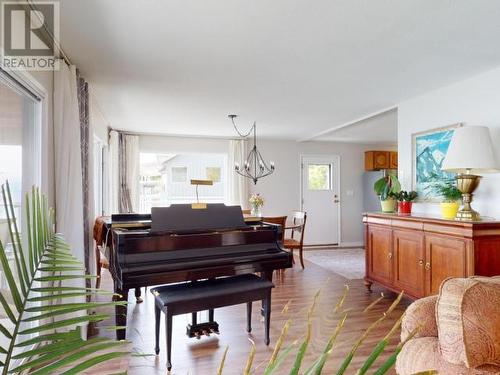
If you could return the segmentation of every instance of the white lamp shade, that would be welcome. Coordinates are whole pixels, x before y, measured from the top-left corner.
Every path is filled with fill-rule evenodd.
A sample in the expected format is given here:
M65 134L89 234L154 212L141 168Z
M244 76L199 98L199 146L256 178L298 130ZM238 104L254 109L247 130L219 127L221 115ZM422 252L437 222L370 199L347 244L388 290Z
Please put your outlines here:
M455 129L455 130L442 166L442 170L458 173L467 173L469 170L471 174L493 173L500 172L498 163L496 159L490 134L488 127L480 126L465 126Z

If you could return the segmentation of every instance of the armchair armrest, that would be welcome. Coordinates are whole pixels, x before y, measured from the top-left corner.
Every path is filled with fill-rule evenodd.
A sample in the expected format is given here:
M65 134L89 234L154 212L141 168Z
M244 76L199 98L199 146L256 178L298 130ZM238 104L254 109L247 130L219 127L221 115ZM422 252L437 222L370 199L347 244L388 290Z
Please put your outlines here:
M437 337L438 333L436 320L435 309L438 296L434 295L414 301L407 309L401 325L401 341L404 341L410 334L415 329L420 326L419 329L414 337Z

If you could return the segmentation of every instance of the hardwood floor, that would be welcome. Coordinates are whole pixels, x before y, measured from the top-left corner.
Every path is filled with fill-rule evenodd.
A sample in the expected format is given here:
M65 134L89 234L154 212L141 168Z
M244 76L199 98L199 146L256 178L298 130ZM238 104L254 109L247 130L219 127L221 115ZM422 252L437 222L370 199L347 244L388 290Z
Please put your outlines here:
M287 319L292 319L292 324L284 345L303 338L306 331L306 316L316 291L321 288L321 292L314 316L312 340L303 367L303 371L317 358L334 329L341 314L334 314L334 308L344 289L344 284L349 283L350 290L344 304L344 309L349 310L347 320L343 330L339 336L333 352L324 368L324 374L334 374L355 341L370 324L375 321L390 304L396 295L385 290L386 298L365 314L362 310L380 296L380 289L374 285L374 292L370 294L366 291L362 280L348 280L307 261L305 271L296 265L294 269L288 269L282 277L275 277L276 288L273 292L271 334L271 343L269 347L264 346L264 329L258 308L253 309L253 330L251 336L245 332L246 306L242 305L219 309L215 313L215 318L220 325L221 335L199 340L189 339L185 334L185 327L191 318L187 315L179 316L174 318L172 361L173 365L172 374L215 374L225 348L229 347L224 374L242 374L251 347L250 338L256 342L256 352L254 362L255 374L261 374L272 352L283 325ZM154 314L153 297L149 291L144 295L144 303L138 305L134 301L133 292L129 294L128 327L128 339L133 342L133 350L140 353L154 353ZM129 374L166 374L164 323L162 319L160 344L161 351L159 356L133 357L93 369L92 374L123 371L127 370ZM400 305L369 337L358 351L347 374L354 374L374 346L388 331L410 302L404 298ZM287 374L294 359L296 351L292 351L279 373ZM103 289L112 290L112 284L108 271L103 274ZM387 357L400 339L396 334L382 359ZM290 301L288 312L282 313L283 307ZM205 312L201 318L206 318Z

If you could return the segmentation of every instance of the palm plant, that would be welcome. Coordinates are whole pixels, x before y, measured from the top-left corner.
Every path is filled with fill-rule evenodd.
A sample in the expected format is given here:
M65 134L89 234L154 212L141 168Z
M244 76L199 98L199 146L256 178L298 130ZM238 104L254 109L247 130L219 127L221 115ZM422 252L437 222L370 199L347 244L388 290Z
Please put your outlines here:
M307 313L307 331L303 341L297 350L293 365L289 370L282 368L285 360L297 347L297 340L282 350L283 343L292 323L291 319L287 320L276 343L274 350L263 374L270 375L285 373L292 375L297 375L301 369L311 338L311 320L320 292L319 290L315 295L312 304ZM374 347L360 368L356 371L356 375L364 375L371 369L375 375L384 375L394 366L396 359L404 344L416 334L417 330L413 331L405 341L398 344L394 350L388 357L377 369L373 369L375 362L385 350L391 338L400 327L403 317L400 316L389 331ZM334 308L334 314L340 314L337 325L320 355L312 362L306 370L300 372L305 375L320 375L329 357L333 351L338 336L343 328L348 315L348 310L342 309L349 290L347 284L342 295ZM348 370L357 351L372 331L384 321L398 305L403 295L402 291L386 311L373 323L367 328L354 344L351 350L347 353L335 374L342 375ZM252 347L243 374L250 375L256 347L252 341ZM217 374L222 375L228 351L227 347L220 365ZM368 311L384 298L383 295L367 307L363 312ZM436 371L429 371L421 374L435 375Z
M105 314L89 314L87 310L92 310L101 306L123 304L127 302L68 302L75 298L88 301L93 294L114 294L93 289L68 286L62 286L64 282L93 278L86 274L81 262L73 255L69 246L61 234L54 232L54 211L48 208L47 198L35 188L26 196L26 237L22 242L14 211L9 185L7 183L2 186L2 196L7 218L12 246L12 253L7 251L0 241L0 262L9 290L0 292L0 302L9 321L8 328L0 323L0 333L8 340L8 345L0 347L0 352L3 356L0 365L3 375L25 371L39 375L61 371L65 374L75 374L108 360L128 354L124 349L125 341L116 341L102 337L98 337L87 340L82 339L81 329L78 325L105 320L110 317ZM13 269L8 258L9 253L12 257ZM26 243L27 251L22 247Z

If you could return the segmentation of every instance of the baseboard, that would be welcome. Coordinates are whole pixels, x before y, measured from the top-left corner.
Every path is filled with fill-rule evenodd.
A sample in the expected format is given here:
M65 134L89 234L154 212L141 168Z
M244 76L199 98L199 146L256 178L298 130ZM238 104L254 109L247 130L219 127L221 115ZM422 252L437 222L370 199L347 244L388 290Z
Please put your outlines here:
M360 241L361 242L343 242L339 244L335 244L315 245L304 245L304 249L307 250L307 249L311 250L320 249L325 249L346 248L362 248L364 247L364 243Z
M357 242L343 242L338 245L338 247L364 247L364 243L363 241L359 241Z

